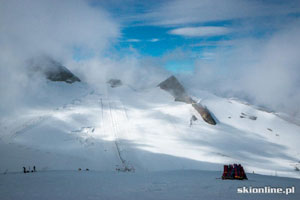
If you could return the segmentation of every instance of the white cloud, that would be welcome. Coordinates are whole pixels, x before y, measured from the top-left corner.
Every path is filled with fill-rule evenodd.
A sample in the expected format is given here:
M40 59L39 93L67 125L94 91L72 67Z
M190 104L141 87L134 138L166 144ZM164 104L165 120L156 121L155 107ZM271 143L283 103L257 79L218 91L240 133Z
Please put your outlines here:
M26 54L40 52L61 54L62 52L71 50L74 46L78 46L82 48L90 48L100 50L104 49L113 40L119 36L119 25L112 20L108 13L100 8L94 8L90 6L86 0L66 0L62 1L58 0L24 0L20 1L16 0L2 0L0 8L0 24L1 30L0 40L1 44L10 48L15 48L14 50L23 54L26 52Z
M82 79L95 87L102 86L98 83L104 83L113 78L121 79L125 83L137 88L148 86L154 87L162 80L166 77L166 71L157 63L152 62L152 60L143 59L139 54L132 55L119 57L107 58L109 57L95 58L89 60L77 62L71 61L69 65L73 66L77 69L77 73L81 75Z
M285 28L273 34L271 38L258 39L248 38L241 39L237 41L233 41L235 45L228 48L223 46L219 46L213 50L211 49L204 49L214 52L213 59L208 60L202 59L197 59L195 66L196 70L193 77L187 77L186 82L192 89L195 84L202 89L213 91L219 94L233 97L245 98L253 104L262 105L277 111L288 113L292 116L300 117L300 109L298 105L300 101L300 59L299 55L300 49L300 42L299 38L300 32L300 20L285 25Z
M148 41L152 42L158 42L160 40L158 38L154 38Z
M124 41L127 42L134 42L132 43L139 42L147 41L150 42L157 42L160 40L158 38L154 38L149 40L144 40L132 38L133 39L128 39Z
M98 53L103 51L113 43L120 36L119 24L114 21L107 12L98 7L96 8L90 6L86 0L66 0L62 1L58 0L1 0L0 13L0 90L1 101L0 110L17 109L17 105L21 104L25 102L26 97L30 96L33 86L26 75L25 60L40 54L44 54L49 55L59 60L64 61L72 58L72 52L74 47L78 47L84 50L92 50Z
M170 31L168 32L171 34L184 36L193 37L200 37L211 36L224 35L230 33L231 31L230 29L225 27L211 26L203 26L199 27L191 27L177 28Z
M228 0L224 1L214 0L184 0L186 1L178 0L172 1L164 1L161 4L157 5L156 9L152 8L146 13L141 16L137 16L136 19L140 19L145 20L149 23L157 25L165 25L165 26L186 24L210 21L227 20L236 19L257 17L266 16L277 16L294 13L300 11L300 2L297 0L281 1L283 2L273 1L262 1L240 0Z
M141 42L141 40L139 39L127 39L126 42Z

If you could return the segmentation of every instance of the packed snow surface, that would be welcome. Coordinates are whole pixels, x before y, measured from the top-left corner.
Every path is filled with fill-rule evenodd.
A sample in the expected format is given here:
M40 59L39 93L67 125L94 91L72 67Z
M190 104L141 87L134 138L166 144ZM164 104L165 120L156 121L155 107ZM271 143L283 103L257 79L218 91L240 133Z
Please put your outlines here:
M39 172L27 174L17 173L19 174L12 174L0 175L0 196L2 200L18 199L27 200L41 200L66 199L79 200L83 199L96 200L102 199L113 200L131 200L135 199L156 200L194 200L205 199L222 200L226 199L235 200L280 200L284 199L299 200L300 194L297 188L300 188L300 180L287 178L248 174L249 181L226 180L216 179L221 172L191 170L175 170L177 171L143 172L128 173L85 171L55 171ZM294 194L245 194L237 193L237 188L248 187L264 187L266 186L286 188L294 186L296 189Z

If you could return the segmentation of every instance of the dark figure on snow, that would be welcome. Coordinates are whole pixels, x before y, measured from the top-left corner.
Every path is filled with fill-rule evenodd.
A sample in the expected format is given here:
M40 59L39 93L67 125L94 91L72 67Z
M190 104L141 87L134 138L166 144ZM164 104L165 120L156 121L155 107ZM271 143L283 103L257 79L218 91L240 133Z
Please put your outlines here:
M33 172L36 172L36 168L37 167L33 166Z
M26 167L23 167L23 172L26 173L27 171L26 172Z

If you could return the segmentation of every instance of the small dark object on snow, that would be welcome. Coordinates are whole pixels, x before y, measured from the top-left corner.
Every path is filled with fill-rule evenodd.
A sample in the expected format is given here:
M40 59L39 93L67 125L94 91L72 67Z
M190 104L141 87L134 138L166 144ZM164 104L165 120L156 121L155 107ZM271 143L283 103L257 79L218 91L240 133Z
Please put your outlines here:
M86 167L86 171L89 171L88 167L87 169Z
M193 114L190 120L190 128L192 125L194 120L195 122L197 120L197 117L194 115Z
M134 167L130 167L126 166L124 167L120 167L122 168L118 167L117 166L116 171L119 172L135 172L135 168Z
M233 165L224 165L224 169L222 177L223 180L228 179L233 179L242 180L246 179L247 181L247 177L245 172L242 166L240 165L242 164L235 164Z
M249 119L254 120L258 119L257 118L256 116L249 116Z
M106 83L111 84L109 85L113 88L117 87L122 86L122 81L118 79L111 79Z
M197 119L198 118L194 115L192 115L191 119L192 121L196 121Z
M81 168L78 168L78 171L81 171Z
M26 168L27 167L23 167L23 172L26 173L27 173Z
M266 129L272 132L273 130L269 128Z
M37 167L33 166L33 172L36 172L36 168Z
M247 118L252 120L256 120L258 118L255 116L246 114L242 112L240 116L240 118L246 118L247 116Z

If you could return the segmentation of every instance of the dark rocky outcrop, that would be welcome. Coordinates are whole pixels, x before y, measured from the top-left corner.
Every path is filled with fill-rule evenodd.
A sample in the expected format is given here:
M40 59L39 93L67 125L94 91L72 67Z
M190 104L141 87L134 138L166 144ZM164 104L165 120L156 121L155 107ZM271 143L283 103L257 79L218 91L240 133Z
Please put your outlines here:
M47 56L41 56L30 60L28 63L30 71L31 74L35 73L39 73L45 76L48 80L53 81L62 81L68 83L73 83L77 81L80 82L81 80L76 76L73 73L60 63L51 58Z
M113 88L118 87L123 85L121 80L117 79L111 79L106 83L111 84L109 85Z
M215 121L210 112L207 108L202 106L201 104L197 103L192 103L192 105L196 111L200 114L204 121L212 125L216 125L216 121Z
M184 102L189 104L194 102L193 101L190 97L189 97L184 88L181 84L176 78L177 77L172 76L167 79L159 84L158 86L162 89L170 93L175 99L175 101L179 101Z
M207 108L203 107L200 103L196 103L187 93L184 88L181 84L176 78L175 76L172 76L167 79L159 84L158 87L168 92L174 97L175 101L180 101L188 104L192 104L192 105L196 111L200 114L204 121L212 125L216 125L216 122Z

